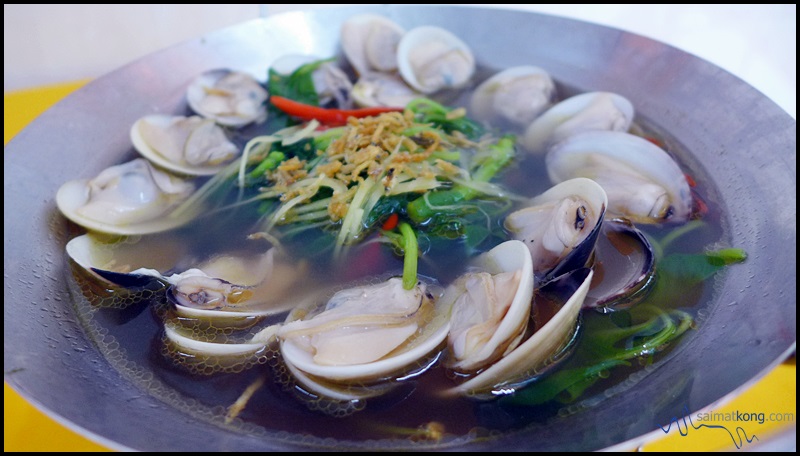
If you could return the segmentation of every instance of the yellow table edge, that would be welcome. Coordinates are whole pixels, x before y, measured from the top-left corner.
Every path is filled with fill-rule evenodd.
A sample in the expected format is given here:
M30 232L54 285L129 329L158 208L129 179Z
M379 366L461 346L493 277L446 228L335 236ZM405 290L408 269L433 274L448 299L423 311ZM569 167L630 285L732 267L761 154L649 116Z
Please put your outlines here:
M779 365L750 387L714 412L723 419L696 420L692 424L676 423L663 436L647 437L647 443L636 448L619 447L623 449L646 451L720 451L746 449L750 446L767 441L771 435L795 429L796 405L796 360L792 356L788 361ZM109 451L105 447L71 430L37 409L11 388L8 384L4 384L4 451L48 451ZM4 93L4 145L40 114L72 92L85 85L88 81L77 81ZM727 419L744 415L755 416L756 420L733 422ZM738 440L727 431L742 428L737 434ZM769 420L770 414L791 419ZM758 420L760 412L765 414L763 424ZM703 427L699 424L726 427Z

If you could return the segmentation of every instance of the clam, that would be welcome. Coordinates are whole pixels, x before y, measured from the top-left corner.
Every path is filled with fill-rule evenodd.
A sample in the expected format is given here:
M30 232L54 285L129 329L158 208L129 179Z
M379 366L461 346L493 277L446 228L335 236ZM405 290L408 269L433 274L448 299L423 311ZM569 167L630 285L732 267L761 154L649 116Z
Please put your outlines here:
M332 104L341 109L348 109L352 106L351 93L354 87L348 76L333 62L308 55L287 54L282 56L272 63L270 69L276 73L288 77L302 67L309 64L308 69L311 73L311 78L321 106Z
M141 301L152 299L163 299L167 283L161 280L159 270L168 270L174 266L175 259L184 255L186 249L184 244L175 236L169 233L146 236L112 237L88 233L72 238L65 246L74 278L85 298L95 307L118 308L122 309Z
M378 106L397 107L403 107L413 100L424 95L409 87L400 76L394 73L367 73L362 75L353 87L352 96L356 104L362 107L374 107Z
M155 290L166 289L166 301L171 303L177 315L185 319L200 318L212 320L267 316L288 310L294 304L286 298L288 292L303 275L304 264L294 265L272 248L262 251L246 249L216 254L186 270L184 254L187 247L174 236L167 234L104 241L96 236L87 234L72 239L66 246L68 256L83 269L108 286L132 290L141 289Z
M473 119L500 127L508 125L516 129L524 128L528 126L545 110L551 106L556 92L555 84L547 72L540 68L533 66L517 66L501 71L480 84L475 90L470 101L469 112Z
M403 28L384 16L366 13L352 16L343 23L340 33L340 40L343 52L353 68L360 76L373 71L383 72L390 72L397 69L397 49L400 41L405 32Z
M520 143L531 152L540 154L545 153L550 146L576 134L586 131L600 130L609 131L627 131L632 123L634 115L634 108L630 101L618 94L607 92L590 92L574 96L560 102L547 110L527 127L521 139Z
M575 269L585 266L593 253L608 203L608 199L603 188L591 179L583 178L575 178L560 183L533 199L523 208L508 215L504 222L505 227L511 234L513 238L522 241L529 251L533 261L533 272L544 281Z
M269 94L255 78L246 73L224 69L215 69L203 73L192 82L187 89L187 101L191 109L200 116L213 120L222 126L241 127L254 122L259 123L266 120L267 114L265 103Z
M89 230L107 233L124 235L145 234L168 230L184 225L195 217L196 213L188 209L175 214L175 208L190 197L196 187L190 182L153 167L146 159L140 158L126 163L110 167L98 174L95 178L68 181L59 188L56 197L57 206L63 215L77 224Z
M160 234L144 237L126 237L109 239L89 233L72 238L66 245L66 252L69 258L89 274L108 285L114 286L123 285L119 282L126 282L125 275L137 277L146 276L157 278L161 277L160 271L166 271L174 267L176 259L182 257L186 250L186 246L172 234Z
M602 186L608 196L608 211L610 215L623 217L638 223L684 222L690 217L693 205L691 190L681 169L668 153L644 138L623 132L601 131L592 131L573 136L554 146L546 156L547 171L551 181L557 183L577 177L590 178Z
M531 258L525 245L521 241L513 240L499 245L476 259L472 265L473 271L464 274L448 287L442 298L443 302L453 301L450 323L451 329L448 338L449 354L448 367L460 373L473 373L495 362L516 348L524 335L530 317L534 278Z
M167 281L172 284L168 291L168 298L180 316L212 319L267 316L286 311L293 306L293 302L287 299L287 293L298 281L302 274L302 266L296 266L284 260L280 261L275 259L276 251L273 247L265 252L257 252L245 251L214 256L197 267L168 277Z
M215 256L198 267L166 277L170 285L165 296L169 306L164 313L165 329L163 353L191 371L206 372L240 370L257 362L264 362L279 325L263 326L262 322L271 322L269 318L287 311L296 305L298 283L304 275L303 266L288 263L272 248L264 252L241 252ZM289 290L295 290L295 298L289 299Z
M144 157L159 166L179 174L194 176L202 176L213 175L220 171L239 154L240 149L227 138L223 129L212 120L196 116L187 117L183 116L149 115L138 120L131 128L130 136L135 149Z
M317 308L303 307L292 312L278 333L283 360L291 369L296 369L315 382L301 381L311 389L317 381L337 385L337 389L348 386L372 385L401 377L427 363L423 361L435 353L447 336L450 326L447 320L448 309L438 301L425 283L420 282L410 290L403 289L402 279L392 278L384 282L351 288L337 292L322 306Z
M445 89L459 88L467 84L475 72L476 67L474 55L469 47L461 40L452 33L440 27L428 26L421 26L408 31L402 38L397 49L397 60L399 72L405 81L412 87L422 93L429 94Z
M444 395L467 395L475 397L490 397L510 393L533 380L542 372L561 360L574 339L576 334L581 307L592 281L593 273L590 268L581 268L561 276L547 284L544 288L553 289L553 294L560 296L558 300L563 303L553 317L531 334L526 333L522 342L514 349L486 368L462 383L445 391ZM526 313L525 318L531 317Z

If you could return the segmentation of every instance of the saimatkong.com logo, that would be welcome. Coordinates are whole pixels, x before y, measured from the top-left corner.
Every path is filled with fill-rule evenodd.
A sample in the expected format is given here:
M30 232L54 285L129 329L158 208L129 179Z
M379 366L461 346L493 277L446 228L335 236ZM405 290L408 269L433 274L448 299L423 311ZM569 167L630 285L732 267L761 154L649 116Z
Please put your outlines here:
M766 422L793 422L795 417L793 413L774 413L766 414L763 412L758 413L752 412L747 413L739 411L731 412L712 412L705 413L697 413L695 420L699 422L707 421L745 423L750 422L762 424Z
M744 444L759 440L755 434L749 434L745 428L748 423L755 424L763 424L767 422L791 422L795 420L795 413L774 413L733 411L729 412L704 412L691 415L688 406L684 406L684 418L673 417L666 426L661 426L662 431L669 433L674 424L682 436L688 435L690 428L697 430L702 428L717 429L727 432L737 449L741 449Z

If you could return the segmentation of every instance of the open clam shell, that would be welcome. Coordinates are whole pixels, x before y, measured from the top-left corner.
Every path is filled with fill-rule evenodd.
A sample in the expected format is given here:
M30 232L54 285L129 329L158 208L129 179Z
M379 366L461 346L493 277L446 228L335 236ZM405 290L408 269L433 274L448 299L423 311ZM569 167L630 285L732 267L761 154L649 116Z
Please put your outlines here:
M551 106L556 92L556 88L553 80L545 70L534 66L517 66L501 71L480 84L475 90L470 101L469 112L470 116L476 120L500 127L509 125L515 128L526 128L544 111Z
M532 262L526 246L521 241L513 240L499 245L475 259L472 265L474 271L463 275L447 288L442 298L445 303L452 302L450 323L451 329L448 339L450 358L448 364L451 369L461 372L473 372L494 362L516 348L525 332L530 315L534 281Z
M226 137L224 130L212 120L195 116L187 117L183 116L149 115L140 119L132 126L130 135L134 148L144 157L159 166L179 174L191 176L207 176L217 174L240 153L240 149Z
M412 87L422 93L429 94L445 89L459 88L467 83L474 74L476 67L474 55L469 47L460 39L450 32L440 27L428 26L423 26L412 29L404 34L397 48L397 56L398 70L405 81Z
M323 309L299 309L291 313L278 334L284 361L307 374L334 382L355 383L368 383L402 374L404 369L411 368L427 355L436 350L446 337L450 327L446 317L448 310L428 292L425 284L420 283L412 290L403 289L401 279L394 278L378 284L344 290L334 294Z
M195 189L195 185L188 181L155 168L146 159L140 158L129 162L111 167L103 171L94 178L69 181L61 186L56 195L56 202L59 209L65 217L89 230L112 234L127 235L146 234L169 230L186 224L197 215L197 210L186 210L176 214L173 209L189 198Z
M260 123L266 120L267 112L265 103L268 97L268 93L255 78L245 73L228 69L215 69L203 73L194 80L187 89L186 98L191 109L200 116L211 119L221 125L238 128L254 122Z
M668 153L644 138L623 132L603 131L591 131L572 136L553 147L546 156L547 171L551 181L557 183L577 177L584 177L594 180L603 187L607 194L609 203L608 214L627 218L637 223L684 222L690 217L693 206L693 198L684 173Z
M66 252L70 259L98 279L112 285L120 285L119 281L111 281L107 278L111 274L139 276L161 277L159 271L165 271L171 269L175 264L176 258L180 258L186 249L184 244L176 241L174 236L166 234L142 237L104 239L93 234L84 234L71 239L66 246Z
M141 301L152 299L163 299L167 284L156 269L167 270L173 266L176 258L180 258L185 250L185 245L177 241L175 236L168 234L158 234L145 237L119 237L99 236L93 232L72 238L65 246L74 277L82 292L92 305L98 307L122 309Z
M412 100L424 96L412 88L397 74L393 73L367 73L362 75L353 87L352 96L356 104L362 107L374 107L378 106L399 107L404 107Z
M607 131L628 131L635 115L632 103L623 96L608 92L590 92L574 96L562 101L550 108L532 122L527 128L521 138L520 143L531 152L539 154L545 154L550 146L581 132L598 130Z
M593 273L590 268L582 268L560 277L558 281L569 282L562 286L569 287L570 296L554 316L525 340L515 349L480 373L455 387L444 392L449 395L493 396L513 391L519 386L527 383L552 362L553 357L559 355L574 337L581 308L592 281Z
M234 319L246 317L260 317L277 314L288 310L293 307L294 301L286 299L289 291L297 284L302 275L303 265L295 265L275 258L275 248L262 253L240 252L215 256L197 267L168 278L171 285L167 295L179 316L187 318L218 319Z
M532 199L527 206L508 215L503 223L514 238L522 241L529 251L533 261L533 271L541 281L545 281L586 265L594 250L608 204L608 198L603 188L591 179L583 178L575 178L557 184L542 194Z
M397 70L397 60L396 56L399 43L406 30L384 16L366 13L355 15L347 19L342 25L340 33L340 39L342 50L351 65L360 76L372 71L387 72Z

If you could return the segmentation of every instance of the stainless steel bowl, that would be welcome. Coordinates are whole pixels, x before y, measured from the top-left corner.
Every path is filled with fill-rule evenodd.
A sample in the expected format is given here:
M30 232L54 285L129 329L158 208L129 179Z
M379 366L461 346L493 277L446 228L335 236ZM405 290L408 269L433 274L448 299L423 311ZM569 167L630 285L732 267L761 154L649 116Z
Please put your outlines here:
M367 11L385 14L404 26L428 24L446 27L471 45L480 64L497 69L520 64L535 64L548 70L562 85L583 91L604 90L625 94L637 107L637 115L692 153L683 159L713 186L730 242L750 253L746 263L727 270L719 280L708 315L694 337L684 341L632 388L580 413L477 442L456 443L440 448L415 443L414 449L475 450L594 450L646 438L686 409L694 412L732 395L777 364L794 350L796 335L796 143L796 121L759 92L723 70L693 56L647 38L588 23L518 11L439 6L433 7L391 5L332 9L282 15L241 24L146 57L94 81L42 115L8 144L4 156L4 377L10 385L37 406L112 447L141 450L232 450L247 451L381 448L381 442L338 442L280 434L238 432L171 406L143 390L108 362L89 338L76 315L66 283L68 271L64 254L68 225L55 208L55 191L65 180L90 176L132 154L127 130L144 113L184 110L184 89L193 76L213 67L235 67L263 75L271 61L285 53L336 55L339 25L350 15Z

